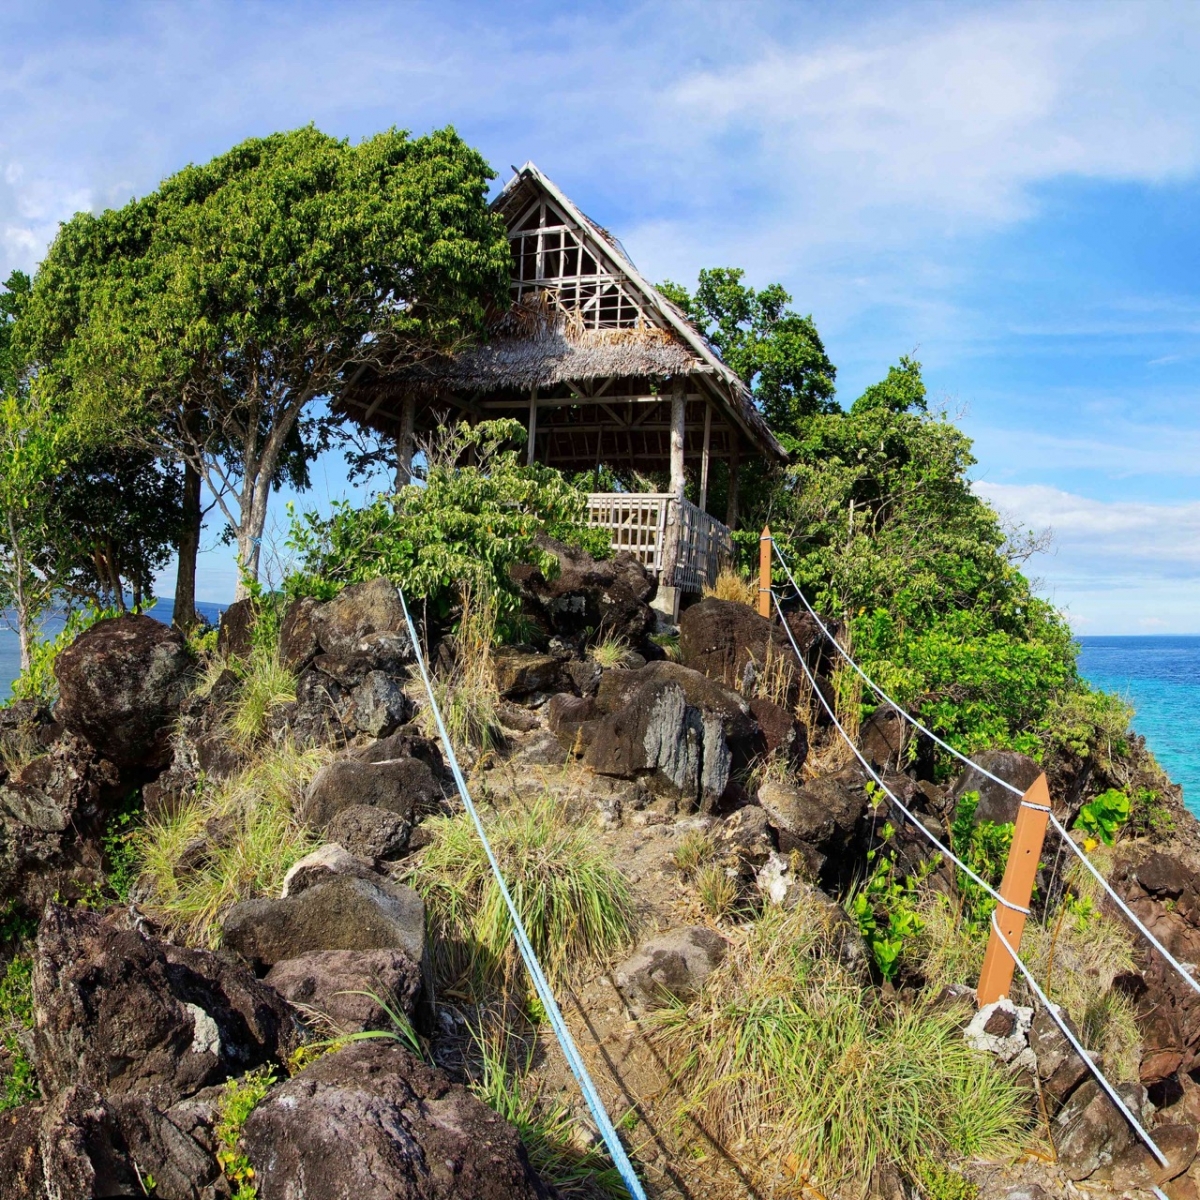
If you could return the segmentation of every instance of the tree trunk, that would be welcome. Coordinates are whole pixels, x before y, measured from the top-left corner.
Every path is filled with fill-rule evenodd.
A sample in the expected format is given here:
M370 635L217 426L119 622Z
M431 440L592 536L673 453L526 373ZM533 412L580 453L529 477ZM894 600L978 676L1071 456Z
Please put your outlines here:
M244 489L241 510L242 518L237 540L239 565L239 578L235 596L236 601L250 597L251 586L258 582L261 554L261 541L267 513L270 477L265 470L260 470L251 488Z
M186 634L198 623L195 601L196 571L202 522L201 501L201 481L199 473L189 464L185 464L182 501L183 523L177 546L178 563L173 612L173 625Z
M33 640L33 634L28 606L20 602L17 607L17 621L20 650L20 668L22 673L28 672L31 662L31 652Z

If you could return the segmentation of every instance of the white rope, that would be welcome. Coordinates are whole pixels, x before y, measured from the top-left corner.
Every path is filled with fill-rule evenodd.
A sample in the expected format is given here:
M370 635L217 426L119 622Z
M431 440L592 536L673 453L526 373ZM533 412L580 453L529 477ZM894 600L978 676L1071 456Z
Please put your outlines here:
M994 912L992 916L992 929L1024 977L1028 985L1114 1104L1120 1111L1144 1143L1165 1168L1170 1162L1089 1055L1019 956L1005 937Z
M783 627L811 684L813 693L817 696L829 717L846 743L873 780L904 815L945 856L1000 904L1015 911L1028 915L1029 910L1011 903L956 856L899 800L862 754L847 733L821 691L813 674L799 648L782 612L777 595L772 590L771 595Z
M1050 820L1062 839L1075 854L1125 916L1160 953L1193 990L1200 994L1200 984L1189 970L1175 958L1141 921L1098 870L1056 817L1051 813Z
M956 749L905 710L864 672L827 627L800 589L778 546L772 537L771 542L776 555L792 587L808 612L816 622L821 631L851 668L879 698L892 706L900 716L929 737L958 760L1017 796L1023 796L1023 790L1013 785L984 768Z
M1169 1161L1085 1050L1000 929L996 911L992 910L992 928L1032 990L1106 1093L1141 1139L1165 1168ZM875 781L918 829L942 854L995 898L999 903L1022 912L1029 911L1010 904L941 843L890 791L851 740L822 693L784 618L777 595L772 590L771 595L783 626L814 691L843 739ZM1161 1200L1167 1200L1158 1188L1153 1188Z
M472 801L438 705L413 623L402 590L397 588L416 659L438 730L460 795L477 832L512 922L514 936L540 1001L616 1167L630 1195L635 1200L645 1200L645 1193L574 1042L525 929L521 916L510 894L478 813Z
M868 676L833 635L801 591L777 544L772 537L773 549L793 589L826 638L831 642L844 660L870 688L905 720L925 734L962 763L998 784L1014 795L1024 796L1023 791L987 770L946 742L904 709ZM1038 805L1022 798L1022 807L1049 813L1051 822L1060 836L1080 859L1132 925L1158 950L1190 988L1200 994L1200 984L1189 970L1173 956L1130 909L1107 880L1099 872L1047 806ZM780 619L805 670L807 665L780 609Z

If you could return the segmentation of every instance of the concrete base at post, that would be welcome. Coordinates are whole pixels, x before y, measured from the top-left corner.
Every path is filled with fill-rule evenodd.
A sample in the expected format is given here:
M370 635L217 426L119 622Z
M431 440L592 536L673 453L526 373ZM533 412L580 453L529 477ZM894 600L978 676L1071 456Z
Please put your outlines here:
M654 598L651 602L651 607L668 619L673 624L678 624L682 589L676 587L664 586L660 584Z

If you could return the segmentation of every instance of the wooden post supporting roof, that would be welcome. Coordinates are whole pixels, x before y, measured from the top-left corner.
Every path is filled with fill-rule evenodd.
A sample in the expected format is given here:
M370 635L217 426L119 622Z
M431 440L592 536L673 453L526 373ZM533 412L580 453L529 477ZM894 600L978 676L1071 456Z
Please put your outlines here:
M414 445L415 415L415 398L411 395L407 395L402 399L396 444L396 462L395 489L398 491L412 481L412 461Z
M731 530L736 530L738 518L738 483L739 461L738 449L735 443L731 452L728 467L728 486L727 509L725 524Z
M712 402L706 399L702 452L699 497L699 506L701 510L707 511L707 498L710 467L710 454L712 419Z
M528 432L527 453L527 464L532 465L535 461L535 451L537 428L537 393L538 389L535 387L531 389L529 404Z
M670 477L669 490L673 496L678 497L682 495L685 483L684 464L684 448L686 428L686 381L678 380L674 383L671 405L670 452Z

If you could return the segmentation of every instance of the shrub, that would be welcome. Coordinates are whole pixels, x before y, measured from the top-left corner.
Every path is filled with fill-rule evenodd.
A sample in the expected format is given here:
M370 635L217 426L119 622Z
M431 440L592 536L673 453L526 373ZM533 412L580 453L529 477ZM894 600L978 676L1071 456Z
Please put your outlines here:
M724 567L720 571L714 584L710 588L707 584L702 587L702 597L736 602L752 607L757 604L757 587L734 569L730 567Z
M261 1067L225 1085L219 1104L217 1121L213 1129L218 1143L217 1159L226 1177L235 1188L233 1200L256 1200L257 1189L254 1183L255 1172L241 1145L241 1136L247 1119L277 1081L273 1068Z
M588 966L605 960L630 943L635 927L633 902L627 881L596 840L592 829L571 819L559 800L546 793L528 803L496 813L487 823L488 837L535 951L552 981L569 978ZM436 971L446 983L464 982L477 994L490 986L513 986L524 971L512 935L511 920L472 822L466 814L425 822L435 839L413 874L413 884L426 900Z
M676 1002L656 1016L656 1034L686 1095L679 1117L697 1116L712 1134L744 1148L740 1160L790 1164L791 1186L830 1194L866 1194L876 1169L892 1163L912 1177L930 1157L942 1163L1009 1152L1027 1124L1024 1102L1016 1084L987 1058L966 1047L952 1015L914 1006L886 1006L852 979L837 960L835 929L817 906L801 905L790 912L770 909L747 929L707 981L701 997L690 1004Z
M1130 818L1130 798L1118 789L1108 789L1081 807L1074 825L1084 832L1093 843L1098 840L1107 846L1112 845L1120 828Z
M33 960L29 955L17 955L8 963L0 983L0 1044L8 1059L0 1093L0 1112L5 1112L36 1099L39 1093L34 1066L25 1049L25 1038L33 1028L32 974Z
M162 921L171 932L194 944L215 946L219 938L219 917L232 903L262 895L277 895L289 867L316 847L318 839L297 820L296 807L307 785L331 754L325 749L299 750L286 743L267 752L235 778L219 785L203 786L177 812L151 819L135 840L141 884L146 891L145 910Z
M424 486L414 484L358 510L347 502L336 506L328 520L310 513L293 519L289 545L299 556L302 569L287 580L290 592L330 598L348 584L383 575L402 587L410 605L423 603L436 618L446 618L464 585L476 595L493 595L499 620L510 619L519 605L509 569L524 562L553 575L558 560L536 543L541 533L585 549L598 558L610 554L608 533L586 527L586 492L571 485L555 470L540 464L524 465L513 447L524 443L526 434L519 422L510 419L458 425L426 447L427 464Z

